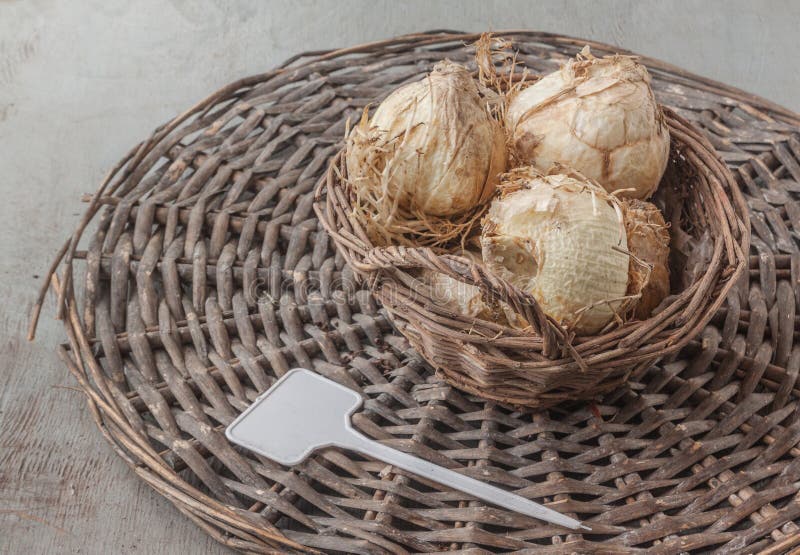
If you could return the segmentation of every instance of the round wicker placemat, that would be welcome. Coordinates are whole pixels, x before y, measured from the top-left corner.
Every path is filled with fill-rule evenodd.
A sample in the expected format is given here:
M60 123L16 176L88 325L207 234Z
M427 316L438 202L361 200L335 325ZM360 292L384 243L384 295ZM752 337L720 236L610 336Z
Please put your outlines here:
M432 32L331 52L300 55L278 69L231 84L164 125L124 157L92 197L82 223L58 254L49 279L68 338L59 354L84 391L101 432L138 475L221 543L249 553L311 549L350 553L390 553L446 551L580 553L787 552L800 543L800 420L798 416L800 349L795 343L800 282L800 160L799 116L761 99L646 58L659 100L702 129L733 170L750 206L753 235L749 274L701 336L676 355L642 373L598 404L573 404L531 414L516 413L466 395L440 382L391 328L384 312L356 282L313 215L313 189L342 140L347 120L403 82L416 79L442 57L467 62L474 35ZM374 461L329 449L295 468L284 468L231 446L221 431L278 376L295 366L309 367L363 393L367 400L354 422L364 433L397 448L510 489L588 522L593 531L577 534L484 504ZM551 71L587 41L531 32L507 32L524 63L534 71ZM590 42L598 54L618 50Z

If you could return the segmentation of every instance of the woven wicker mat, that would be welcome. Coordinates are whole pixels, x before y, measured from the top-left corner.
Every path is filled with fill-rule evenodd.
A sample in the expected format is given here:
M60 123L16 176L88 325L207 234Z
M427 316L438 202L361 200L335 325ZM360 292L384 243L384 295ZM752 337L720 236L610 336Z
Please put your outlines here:
M367 291L355 291L353 277L319 227L313 211L313 187L342 141L347 120L403 82L415 80L443 57L468 62L474 35L434 32L337 51L299 56L276 70L231 84L161 127L123 159L92 198L80 227L59 253L59 273L51 279L69 341L59 353L84 390L101 432L137 474L221 543L248 552L314 549L346 553L468 552L750 552L785 553L800 544L800 419L798 413L800 345L796 345L800 266L800 147L797 115L764 100L648 59L659 100L703 128L736 175L752 210L753 235L750 274L702 336L674 358L657 365L599 403L567 405L534 414L516 413L465 395L441 383L394 330ZM370 460L329 449L296 468L284 468L231 446L221 432L277 376L296 366L309 367L363 393L367 400L354 422L366 434L395 447L512 490L587 521L594 531L578 535L480 502ZM536 72L552 71L585 41L537 33L509 33L523 63ZM597 53L611 52L611 46L591 44Z

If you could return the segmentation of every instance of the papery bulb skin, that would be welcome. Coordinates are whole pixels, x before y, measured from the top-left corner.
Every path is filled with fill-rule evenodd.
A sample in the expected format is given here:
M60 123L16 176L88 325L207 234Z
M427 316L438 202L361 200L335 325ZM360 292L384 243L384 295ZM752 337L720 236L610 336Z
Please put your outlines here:
M517 163L532 166L546 173L556 163L569 167L598 182L609 192L617 192L620 197L646 199L655 191L665 170L669 155L670 137L663 113L653 94L647 69L632 57L619 55L600 58L593 57L587 47L581 54L567 62L562 68L514 94L509 101L505 121Z
M466 316L488 320L494 320L492 310L484 300L480 290L477 286L465 283L439 272L424 270L423 279L430 285L433 296L432 301L437 304L445 306ZM466 250L457 253L457 254L475 263L482 263L481 254Z
M510 173L501 188L509 192L494 200L484 219L481 239L483 259L489 269L521 289L532 294L546 314L578 335L590 335L600 331L619 315L627 291L629 257L626 253L627 244L616 199L597 184L564 175L543 176L530 168L521 168Z
M492 301L484 296L479 287L461 281L435 271L424 270L421 276L424 282L430 286L432 295L431 299L435 304L444 306L456 312L469 317L521 329L526 329L530 325L509 306L501 301ZM465 258L476 264L483 264L481 251L459 249L453 253Z
M628 296L642 295L634 305L634 317L641 320L649 318L653 311L670 292L669 269L669 245L670 237L663 215L653 203L637 200L626 200L621 204L629 251L631 255L629 271Z
M465 67L446 61L437 64L432 72L422 80L404 85L393 92L379 106L370 120L365 115L348 137L346 152L348 180L359 195L368 197L378 211L377 218L391 219L399 211L407 216L450 217L470 212L492 197L499 176L506 168L505 136L502 127L490 111L487 99L481 96L476 83Z

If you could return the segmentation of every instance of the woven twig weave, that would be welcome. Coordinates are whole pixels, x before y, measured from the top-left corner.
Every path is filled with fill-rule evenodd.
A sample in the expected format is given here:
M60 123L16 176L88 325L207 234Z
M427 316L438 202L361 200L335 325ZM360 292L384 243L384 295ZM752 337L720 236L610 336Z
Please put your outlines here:
M69 342L59 352L84 391L101 432L133 471L217 540L243 552L310 550L350 553L463 552L624 553L787 552L800 542L800 421L797 417L800 350L796 344L800 267L800 146L797 115L763 100L646 58L659 100L702 131L732 171L748 203L753 234L748 273L699 338L593 405L563 405L531 414L512 411L468 395L441 382L390 325L385 313L366 290L356 288L353 274L321 228L312 209L314 188L342 143L346 120L402 83L417 79L442 57L468 62L466 44L478 36L435 32L337 51L297 57L278 69L230 84L164 125L124 157L92 197L81 224L59 253L51 283ZM577 534L484 504L451 490L348 453L325 450L297 468L284 468L229 445L222 429L280 374L303 365L360 391L368 400L354 422L369 437L524 495L588 522L593 532ZM543 74L576 53L586 41L532 32L508 33L526 66ZM612 47L590 43L596 54L611 53Z

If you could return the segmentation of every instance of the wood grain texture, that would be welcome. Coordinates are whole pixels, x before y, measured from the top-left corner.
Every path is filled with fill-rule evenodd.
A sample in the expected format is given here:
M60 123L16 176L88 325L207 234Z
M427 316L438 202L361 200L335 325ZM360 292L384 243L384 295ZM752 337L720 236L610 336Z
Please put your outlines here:
M40 327L38 343L24 341L29 311L41 277L33 277L43 270L37 261L50 258L58 231L76 224L71 211L83 187L66 186L50 190L47 211L34 227L29 226L25 214L37 213L37 195L14 194L11 183L4 181L0 186L14 201L2 206L2 235L8 237L12 226L20 230L16 236L28 246L26 252L6 239L1 243L0 292L3 307L0 322L0 540L0 554L81 553L85 554L132 553L164 554L175 553L228 553L227 549L219 545L136 477L96 430L82 395L56 356L53 347L64 339L59 323L49 320Z

